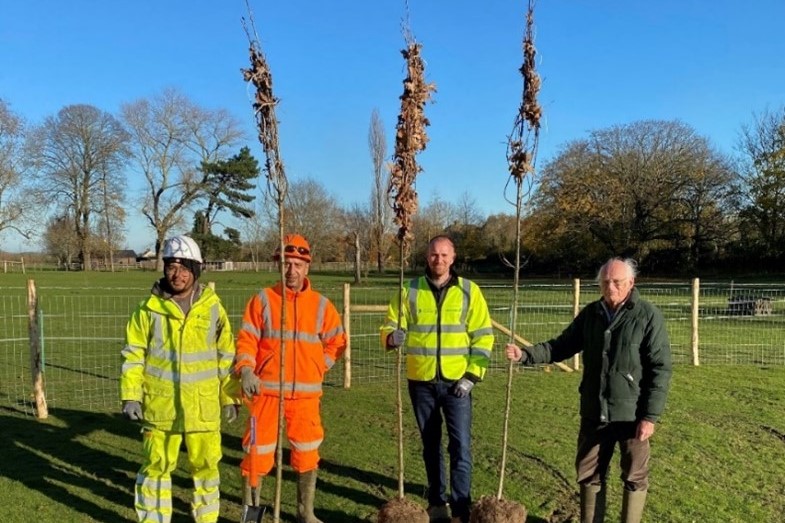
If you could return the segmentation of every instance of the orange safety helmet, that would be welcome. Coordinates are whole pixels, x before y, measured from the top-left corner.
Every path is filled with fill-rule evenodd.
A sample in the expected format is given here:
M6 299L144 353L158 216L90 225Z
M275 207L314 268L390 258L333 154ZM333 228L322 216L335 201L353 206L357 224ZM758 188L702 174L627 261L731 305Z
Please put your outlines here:
M311 253L309 244L305 238L298 234L289 234L284 236L284 258L298 258L310 263L311 261ZM280 246L276 248L273 258L275 262L280 260Z

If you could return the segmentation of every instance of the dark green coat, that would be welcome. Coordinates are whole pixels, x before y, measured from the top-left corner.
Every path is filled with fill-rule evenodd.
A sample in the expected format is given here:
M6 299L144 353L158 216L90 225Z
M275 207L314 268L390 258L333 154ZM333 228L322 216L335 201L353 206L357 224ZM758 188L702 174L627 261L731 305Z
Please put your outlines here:
M672 372L669 341L662 313L652 304L640 298L638 290L634 287L631 294L609 325L600 300L588 304L557 338L524 349L523 364L558 362L583 351L583 377L579 389L581 397L581 416L597 422L639 421L643 419L657 422L664 408Z

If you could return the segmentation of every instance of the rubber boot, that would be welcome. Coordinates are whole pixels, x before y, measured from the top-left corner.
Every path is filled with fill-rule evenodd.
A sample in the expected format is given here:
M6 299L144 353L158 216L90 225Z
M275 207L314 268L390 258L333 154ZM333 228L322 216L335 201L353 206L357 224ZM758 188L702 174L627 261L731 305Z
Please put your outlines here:
M580 484L580 493L581 523L603 523L605 518L606 490L603 485L591 484Z
M324 523L314 515L314 501L316 489L317 470L316 469L299 474L297 486L297 523Z
M647 490L630 491L625 489L623 493L621 520L622 523L641 523L647 493Z

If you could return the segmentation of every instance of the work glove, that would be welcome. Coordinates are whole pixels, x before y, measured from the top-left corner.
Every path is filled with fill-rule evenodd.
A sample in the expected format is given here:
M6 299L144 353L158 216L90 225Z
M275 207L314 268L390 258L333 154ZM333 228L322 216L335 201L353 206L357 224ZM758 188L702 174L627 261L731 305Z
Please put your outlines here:
M240 405L229 404L222 407L222 411L223 419L228 423L233 423L237 419L239 411Z
M135 421L143 421L142 407L140 401L127 400L123 401L122 412L125 417L130 420Z
M387 340L387 345L388 349L397 349L401 347L404 343L406 335L406 331L401 329L397 329L388 335Z
M242 390L246 397L251 397L260 393L261 381L255 374L250 366L244 366L241 371L241 378Z
M455 382L452 388L452 394L457 397L462 398L467 397L474 386L474 382L469 379L465 377L463 377Z

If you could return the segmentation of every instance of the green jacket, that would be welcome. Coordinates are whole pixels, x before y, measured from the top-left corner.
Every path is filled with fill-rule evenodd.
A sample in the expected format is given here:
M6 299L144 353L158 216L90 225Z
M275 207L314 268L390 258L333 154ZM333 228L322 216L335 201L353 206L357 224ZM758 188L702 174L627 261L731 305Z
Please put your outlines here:
M453 381L465 376L475 382L483 378L489 363L494 339L490 315L486 302L479 287L472 281L454 275L442 292L440 302L425 277L414 278L402 290L402 311L400 328L407 331L406 352L407 379L417 381L430 381L438 378ZM388 335L398 327L399 298L397 293L389 304L386 322L381 328L381 342L384 347Z
M652 304L640 298L637 288L633 288L631 295L609 323L600 299L588 304L557 338L524 349L523 364L548 363L564 360L583 350L583 378L579 388L581 399L580 416L601 423L608 422L648 420L656 423L663 412L672 372L669 341L662 313Z
M187 316L156 284L151 295L139 305L128 322L126 330L126 345L122 351L123 362L120 384L121 400L133 400L142 402L144 423L161 430L183 432L220 430L221 406L238 403L239 384L231 373L235 349L233 336L226 312L215 292L208 287L200 286L200 291Z

